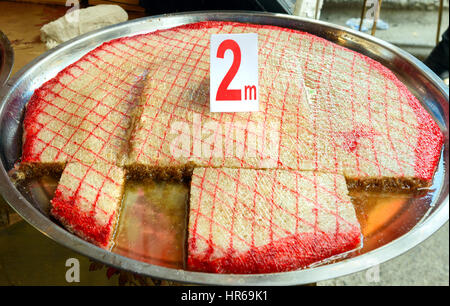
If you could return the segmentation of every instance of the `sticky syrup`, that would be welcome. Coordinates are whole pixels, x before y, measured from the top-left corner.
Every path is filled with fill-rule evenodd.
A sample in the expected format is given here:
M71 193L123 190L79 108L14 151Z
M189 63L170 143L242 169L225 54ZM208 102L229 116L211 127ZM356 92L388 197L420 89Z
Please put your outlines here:
M126 187L124 201L116 236L113 252L141 261L173 268L184 268L187 230L188 187L182 184L149 182L145 183L134 182ZM363 245L361 249L347 255L347 257L362 254L381 246L399 237L410 230L426 213L430 206L429 196L422 194L406 194L398 193L394 194L361 192L351 191L350 195L363 233Z

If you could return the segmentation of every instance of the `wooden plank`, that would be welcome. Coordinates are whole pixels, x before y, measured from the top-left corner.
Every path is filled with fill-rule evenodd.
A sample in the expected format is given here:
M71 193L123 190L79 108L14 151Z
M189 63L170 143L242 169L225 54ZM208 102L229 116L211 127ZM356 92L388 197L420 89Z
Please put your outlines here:
M69 8L57 5L47 5L28 3L11 2L7 1L0 1L0 12L9 12L0 18L0 28L10 41L14 51L15 60L12 71L12 75L33 59L46 51L45 45L40 41L40 28L44 25L64 15ZM21 15L21 18L16 17Z
M42 4L46 4L57 5L66 6L66 1L68 0L10 0L8 1L16 2L29 3ZM68 6L70 6L69 4Z

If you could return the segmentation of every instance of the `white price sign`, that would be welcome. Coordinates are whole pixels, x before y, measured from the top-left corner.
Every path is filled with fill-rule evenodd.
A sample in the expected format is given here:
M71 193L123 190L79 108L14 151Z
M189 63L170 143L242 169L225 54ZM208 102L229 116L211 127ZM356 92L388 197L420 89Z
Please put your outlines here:
M257 34L251 33L247 34L215 34L211 35L210 46L210 112L243 112L258 111L259 107L258 64L258 49L257 45L258 39Z

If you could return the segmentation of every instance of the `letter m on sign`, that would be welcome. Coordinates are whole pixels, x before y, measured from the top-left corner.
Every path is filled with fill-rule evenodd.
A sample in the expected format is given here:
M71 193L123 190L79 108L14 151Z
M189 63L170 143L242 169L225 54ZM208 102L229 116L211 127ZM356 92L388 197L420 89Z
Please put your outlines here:
M246 85L244 88L245 94L245 100L256 100L257 98L257 89L255 85L250 86ZM253 99L252 96L252 92L253 94Z

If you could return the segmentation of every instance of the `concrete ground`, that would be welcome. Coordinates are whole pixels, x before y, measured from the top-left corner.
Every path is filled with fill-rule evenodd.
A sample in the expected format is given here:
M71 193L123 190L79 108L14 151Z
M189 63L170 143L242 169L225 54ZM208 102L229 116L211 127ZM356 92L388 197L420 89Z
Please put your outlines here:
M436 43L438 12L437 10L418 10L384 9L383 6L379 17L390 25L388 30L377 30L375 36L391 43L407 51L420 59L426 58ZM328 6L325 4L321 14L321 20L345 26L348 19L353 18L359 18L361 13L361 5L350 8L337 8L333 6ZM447 7L443 12L441 30L441 35L449 25L449 11Z

